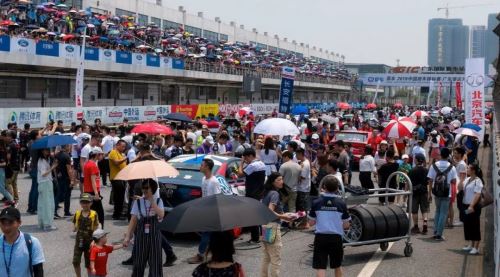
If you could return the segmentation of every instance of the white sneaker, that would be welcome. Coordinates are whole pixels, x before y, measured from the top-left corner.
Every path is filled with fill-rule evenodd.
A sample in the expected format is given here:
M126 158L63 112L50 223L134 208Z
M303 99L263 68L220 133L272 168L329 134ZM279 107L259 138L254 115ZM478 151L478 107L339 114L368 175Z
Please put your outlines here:
M472 250L468 253L471 255L475 255L479 254L479 253L478 249L474 248L472 248Z
M463 247L462 250L465 251L471 251L473 248L470 246L465 246L467 247Z
M453 224L454 227L458 227L463 226L463 222L457 221L456 220Z

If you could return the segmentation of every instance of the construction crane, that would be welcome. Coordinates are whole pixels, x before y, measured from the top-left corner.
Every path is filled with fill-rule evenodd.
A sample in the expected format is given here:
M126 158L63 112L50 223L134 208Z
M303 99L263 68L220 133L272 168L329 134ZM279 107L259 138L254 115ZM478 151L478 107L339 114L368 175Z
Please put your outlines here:
M449 3L447 3L445 7L441 7L437 8L437 11L445 10L445 14L446 18L449 18L449 9L456 9L473 7L486 6L490 6L495 4L493 3L475 4L459 6L449 6Z

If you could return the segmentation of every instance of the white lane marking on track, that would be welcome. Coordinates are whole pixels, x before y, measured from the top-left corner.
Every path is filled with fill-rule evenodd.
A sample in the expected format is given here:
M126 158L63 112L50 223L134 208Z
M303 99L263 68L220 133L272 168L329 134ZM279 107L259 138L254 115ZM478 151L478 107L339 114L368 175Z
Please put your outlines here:
M360 277L368 277L372 276L375 271L380 264L387 253L391 248L393 246L394 242L390 242L386 251L383 251L379 248L373 255L366 265L365 265L357 276Z

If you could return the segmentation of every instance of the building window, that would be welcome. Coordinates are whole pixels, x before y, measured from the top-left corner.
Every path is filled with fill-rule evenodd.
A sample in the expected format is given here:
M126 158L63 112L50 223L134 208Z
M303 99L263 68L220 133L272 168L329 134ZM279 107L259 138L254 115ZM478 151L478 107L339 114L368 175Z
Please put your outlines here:
M228 41L228 35L224 34L220 34L220 39L224 41Z
M51 98L60 98L58 99L66 98L70 98L70 80L66 79L48 79L48 97Z
M129 16L135 16L135 13L128 11L120 9L117 8L116 11L116 16L120 17L120 16L124 15Z
M45 94L47 90L47 79L41 78L28 78L26 93L26 99L31 99L36 100L41 99L42 94Z
M201 37L201 30L202 29L191 26L186 25L185 27L185 31L195 35L195 36L200 37Z
M133 83L134 94L134 98L137 99L144 99L148 97L148 84L146 83Z
M268 49L270 52L278 52L278 48L276 47L269 46Z
M133 99L134 94L133 91L133 83L121 83L120 86L120 99L129 100Z
M218 38L218 34L215 32L210 31L208 30L204 30L204 37L208 40L212 42L217 42Z
M25 90L25 80L24 78L2 77L0 79L0 98L22 98L23 94Z
M171 29L178 30L181 25L181 24L174 22L166 20L163 20L163 29Z
M138 17L138 24L141 26L146 26L148 23L148 17L147 15L139 14Z
M98 91L97 98L100 99L113 99L118 98L117 95L119 87L119 85L117 82L113 82L99 81L98 84Z
M161 19L155 17L151 17L151 22L155 24L157 24L155 25L161 28Z

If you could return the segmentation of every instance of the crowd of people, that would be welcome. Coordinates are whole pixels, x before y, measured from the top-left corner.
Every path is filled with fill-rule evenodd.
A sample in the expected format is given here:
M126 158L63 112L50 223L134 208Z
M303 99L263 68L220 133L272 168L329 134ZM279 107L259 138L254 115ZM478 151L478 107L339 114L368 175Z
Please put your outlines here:
M324 62L297 54L290 51L272 51L248 43L224 41L220 38L210 39L189 33L180 25L176 28L163 28L154 23L138 22L134 16L115 16L111 14L101 14L87 10L79 10L65 5L63 1L43 3L39 5L32 4L28 1L0 1L0 34L73 44L81 44L86 35L86 46L158 55L181 58L190 61L231 66L239 68L249 68L280 73L283 66L294 67L297 73L311 76L335 78L341 80L352 80L351 76L346 69L337 64Z
M192 123L158 120L162 124L169 126L174 134L132 134L132 125L126 120L118 126L103 126L98 118L92 125L84 121L67 126L61 122L50 122L44 129L33 129L27 124L21 129L13 122L0 134L0 191L7 207L0 215L1 227L7 241L12 244L8 229L20 222L19 212L14 208L19 200L17 177L19 173L29 173L32 182L27 213L38 215L38 228L48 231L56 230L58 217L72 217L76 233L73 263L77 277L81 275L81 255L85 260L85 269L97 276L106 276L106 259L99 259L122 246L128 246L134 237L132 257L122 263L133 266L133 276L143 276L145 267L149 264L150 276L162 276L162 266L172 266L177 258L163 231L157 226L165 214L162 198L158 194L160 184L153 179L125 182L114 179L129 163L160 159L169 160L183 154L209 154L241 157L241 162L236 174L245 178L245 196L260 200L277 216L277 220L262 227L251 227L249 245L263 245L261 276L279 276L282 244L281 228L309 230L315 224L313 264L318 276L324 276L328 265L335 270L335 276L342 276L341 264L343 252L342 237L349 224L350 217L345 203L339 195L341 188L355 187L358 182L367 194L376 186L384 188L391 173L399 171L408 175L412 185L412 207L407 207L408 199L404 197L380 197L380 205L396 204L412 212L413 225L410 233L426 235L429 231L428 218L431 203L434 198L435 210L432 240L445 241L444 229L463 225L466 246L462 249L471 254L479 254L481 195L485 182L478 161L478 150L481 143L487 148L488 138L453 134L453 129L465 125L462 111L455 111L435 117L415 118L417 125L409 137L392 138L383 126L392 119L410 115L417 109L405 107L400 109L383 108L366 115L363 110L355 110L348 116L343 111L303 114L293 117L273 113L268 115L210 115ZM234 262L235 251L230 232L202 233L198 252L187 262L199 265L192 276L242 276L244 265ZM103 201L109 201L114 205L112 220L129 220L123 245L106 245ZM269 136L252 132L262 119L284 117L295 123L300 133L296 136ZM204 176L202 183L202 197L221 193L220 184L212 174L214 162L204 158L200 170ZM71 135L77 143L49 149L34 150L31 145L46 135ZM335 139L336 135L346 130L365 132L370 135L360 155L356 156L351 143ZM404 190L410 188L404 177L390 179L389 187ZM80 210L70 206L71 193L78 187L80 195ZM112 199L103 199L101 191L102 186L112 186ZM203 123L220 120L220 127L216 130L210 129ZM262 240L263 228L274 234L273 239ZM32 269L43 262L43 254L32 262ZM354 180L352 172L359 170L359 180ZM452 213L456 203L459 213L458 218ZM487 126L493 122L490 115ZM207 253L211 253L211 259L207 260ZM166 257L163 263L162 251Z

